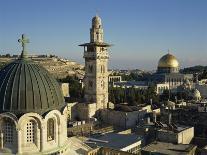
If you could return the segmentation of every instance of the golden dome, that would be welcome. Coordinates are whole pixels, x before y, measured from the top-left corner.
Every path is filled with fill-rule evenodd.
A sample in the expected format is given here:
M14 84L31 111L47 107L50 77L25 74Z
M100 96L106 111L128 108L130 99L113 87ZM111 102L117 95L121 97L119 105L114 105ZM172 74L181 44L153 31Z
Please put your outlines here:
M158 63L158 68L178 68L179 67L179 63L176 57L168 53L169 54L167 54L162 57L161 58Z

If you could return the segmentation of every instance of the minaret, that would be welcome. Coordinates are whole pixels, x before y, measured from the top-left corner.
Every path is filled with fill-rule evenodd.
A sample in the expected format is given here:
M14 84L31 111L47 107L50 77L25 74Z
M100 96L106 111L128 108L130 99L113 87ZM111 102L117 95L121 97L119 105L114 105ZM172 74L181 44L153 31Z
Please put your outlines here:
M90 43L87 43L79 45L84 47L85 68L85 75L84 79L85 91L85 95L84 97L87 103L96 103L96 110L101 109L107 108L108 100L108 63L109 55L107 51L107 47L110 47L110 45L106 43L103 42L103 30L102 26L101 19L99 16L95 16L92 20L92 26L90 30Z

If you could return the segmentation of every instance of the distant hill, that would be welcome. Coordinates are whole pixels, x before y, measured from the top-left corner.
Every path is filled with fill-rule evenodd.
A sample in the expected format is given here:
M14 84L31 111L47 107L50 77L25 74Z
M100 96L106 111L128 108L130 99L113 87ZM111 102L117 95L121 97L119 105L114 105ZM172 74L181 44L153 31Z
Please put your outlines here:
M180 71L183 73L187 73L185 74L189 73L193 74L198 73L202 73L203 71L207 71L207 66L203 66L197 65L199 66L196 66L185 68Z
M74 61L66 60L68 59L63 59L56 57L51 57L53 58L47 57L35 57L30 59L34 60L33 61L37 63L42 65L45 68L58 79L66 78L68 76L75 76L81 79L83 78L85 73L84 70L84 66ZM14 61L14 60L18 58L9 57L11 58L5 57L0 57L0 70L4 66L10 62Z

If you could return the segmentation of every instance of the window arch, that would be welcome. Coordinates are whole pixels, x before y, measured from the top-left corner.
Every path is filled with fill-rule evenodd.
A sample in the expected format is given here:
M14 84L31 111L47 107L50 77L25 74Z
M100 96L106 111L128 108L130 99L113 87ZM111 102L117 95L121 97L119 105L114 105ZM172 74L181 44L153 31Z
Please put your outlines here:
M101 65L101 73L105 73L105 66L103 65Z
M93 65L89 65L89 73L92 73L93 71Z
M3 128L4 140L6 144L12 144L13 142L13 138L14 134L13 133L13 129L14 127L12 122L11 121L7 121L6 123L5 121Z
M31 121L27 122L26 127L26 134L27 132L26 141L28 143L35 143L36 141L36 131L37 133L36 128L36 122L33 120L29 120Z
M92 88L93 86L93 82L91 81L89 81L89 88Z
M54 140L55 136L55 122L53 118L49 118L51 119L48 119L47 126L47 140L50 141Z
M103 79L101 82L101 88L103 88L104 90L105 86Z

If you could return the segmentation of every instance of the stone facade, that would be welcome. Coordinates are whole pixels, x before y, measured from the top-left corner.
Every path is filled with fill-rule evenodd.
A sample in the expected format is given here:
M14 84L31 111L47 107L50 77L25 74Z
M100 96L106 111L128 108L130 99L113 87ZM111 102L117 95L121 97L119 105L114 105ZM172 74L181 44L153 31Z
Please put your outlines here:
M139 111L128 112L120 111L111 110L105 109L106 110L101 110L100 115L100 116L104 122L105 122L118 127L127 128L133 127L137 125L142 121L144 117L147 112L147 109Z
M194 136L194 127L188 127L190 128L186 128L181 131L175 132L167 130L162 130L162 129L157 131L157 137L159 141L171 143L182 144L190 144L190 143L192 140Z
M109 77L109 81L110 83L117 82L121 82L122 81L122 77L120 76L110 75Z
M67 152L68 146L67 148L68 140L67 135L66 116L57 110L53 110L49 112L44 116L42 116L36 113L27 113L18 118L13 114L8 112L0 114L0 128L4 135L4 141L3 148L14 154L19 154L19 155L27 153L31 154L52 154L50 153L64 154Z

